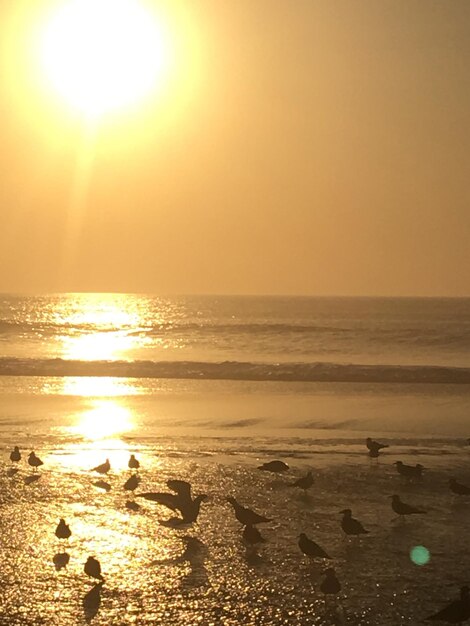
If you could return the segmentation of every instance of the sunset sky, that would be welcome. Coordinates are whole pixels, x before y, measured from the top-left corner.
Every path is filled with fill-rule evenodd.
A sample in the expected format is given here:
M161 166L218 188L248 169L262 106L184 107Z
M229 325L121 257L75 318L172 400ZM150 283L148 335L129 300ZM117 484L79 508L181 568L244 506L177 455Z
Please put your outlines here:
M162 51L162 77L130 107L102 113L93 119L66 101L40 70L35 42L50 18L67 0L17 0L0 3L0 292L113 291L176 294L203 293L344 295L470 295L470 1L464 0L174 0L142 2L153 15L167 47ZM86 33L76 41L88 51Z

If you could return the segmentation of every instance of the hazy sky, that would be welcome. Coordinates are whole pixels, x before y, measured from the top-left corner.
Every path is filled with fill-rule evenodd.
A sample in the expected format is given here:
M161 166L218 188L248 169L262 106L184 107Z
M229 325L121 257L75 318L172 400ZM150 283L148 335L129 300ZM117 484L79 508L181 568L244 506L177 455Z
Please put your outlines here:
M470 0L192 0L161 3L182 42L192 39L160 102L153 100L131 115L106 119L93 137L87 139L82 119L51 95L41 93L26 59L28 30L21 25L26 18L33 22L44 1L13 0L0 3L0 168L0 291L122 291L164 293L335 294L368 295L470 295Z

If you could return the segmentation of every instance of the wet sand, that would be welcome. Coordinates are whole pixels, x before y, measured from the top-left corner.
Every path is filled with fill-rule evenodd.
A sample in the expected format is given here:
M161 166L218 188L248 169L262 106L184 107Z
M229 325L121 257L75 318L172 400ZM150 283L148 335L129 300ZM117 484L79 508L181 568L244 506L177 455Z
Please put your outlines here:
M220 625L281 625L334 624L381 625L416 624L457 595L460 586L469 582L470 548L468 538L470 498L454 498L446 484L450 476L470 485L470 449L459 443L393 441L377 463L367 458L365 446L359 441L242 438L162 438L139 445L138 435L89 443L73 441L64 446L52 438L35 447L45 464L38 480L29 483L32 472L22 459L18 473L9 477L8 448L3 448L0 475L1 502L0 515L2 566L0 570L0 624L10 626L87 624L106 625L137 624ZM194 493L207 493L197 524L183 529L166 528L158 522L173 515L164 507L136 498L142 508L135 512L125 507L130 494L122 489L130 473L126 464L131 451L142 461L140 491L165 491L168 478L182 478L192 482ZM319 589L326 563L310 565L297 547L297 535L303 531L330 553L343 588L336 601L326 603ZM241 540L242 529L225 497L230 494L274 521L259 528L267 540L255 558L248 554ZM339 510L349 508L371 533L360 539L343 540ZM429 513L395 522L388 496L394 493ZM392 464L396 459L425 465L424 479L410 482L399 476ZM113 468L106 478L112 488L108 494L92 484L102 477L88 470L109 455ZM101 561L105 584L97 588L83 571L84 562L91 554ZM279 457L291 466L287 474L275 475L257 470L257 464ZM311 468L316 482L307 495L289 484ZM58 541L53 532L61 516L66 519L74 533L68 542ZM427 565L416 566L409 557L411 548L422 545L432 555ZM67 566L57 571L52 558L65 552L71 556ZM187 552L188 537L198 539Z

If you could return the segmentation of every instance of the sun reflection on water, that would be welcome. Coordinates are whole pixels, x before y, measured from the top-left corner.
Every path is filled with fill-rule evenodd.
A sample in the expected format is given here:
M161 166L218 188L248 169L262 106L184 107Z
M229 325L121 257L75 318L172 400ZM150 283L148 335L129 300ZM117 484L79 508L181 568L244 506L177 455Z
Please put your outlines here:
M68 377L60 380L60 391L61 395L65 395L97 398L98 397L104 397L108 398L122 396L129 396L141 393L133 381L133 379L108 377Z
M117 401L107 399L105 400L93 400L94 406L80 415L78 423L70 427L72 433L78 434L87 439L95 441L115 436L129 431L133 429L133 424L131 412Z
M56 311L53 320L54 324L64 329L64 334L59 337L62 357L67 359L88 360L108 360L128 358L136 350L145 346L148 340L145 336L147 311L140 300L118 294L82 294L69 296L60 310Z

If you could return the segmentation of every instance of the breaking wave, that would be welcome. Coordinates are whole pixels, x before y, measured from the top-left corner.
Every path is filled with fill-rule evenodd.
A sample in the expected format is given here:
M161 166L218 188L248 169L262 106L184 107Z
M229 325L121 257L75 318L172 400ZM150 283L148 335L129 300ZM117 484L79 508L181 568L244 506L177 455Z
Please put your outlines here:
M152 361L146 360L124 361L85 361L81 360L17 358L3 357L0 361L0 376L52 376L57 377L80 376L187 379L306 382L396 383L445 384L470 384L470 368L465 367L390 365L372 365L319 362L294 362L278 363L227 361L219 362L189 361Z

